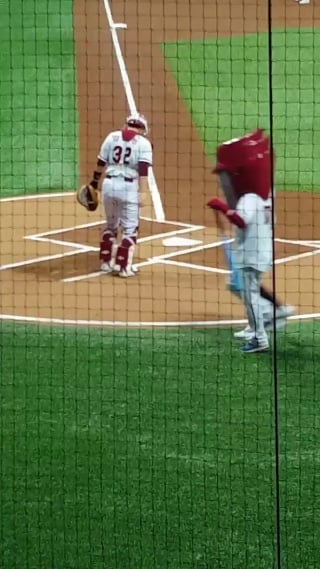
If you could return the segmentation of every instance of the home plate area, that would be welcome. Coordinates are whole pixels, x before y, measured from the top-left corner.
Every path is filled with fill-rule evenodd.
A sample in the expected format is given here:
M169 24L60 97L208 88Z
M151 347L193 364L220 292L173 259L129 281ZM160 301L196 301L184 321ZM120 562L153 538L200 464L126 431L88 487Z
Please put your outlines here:
M135 258L135 265L144 272L150 271L157 265L168 265L177 270L228 274L228 269L225 259L222 243L217 234L216 228L208 228L203 226L171 221L159 222L149 218L141 218L138 242ZM104 225L102 221L98 221L89 224L66 228L26 237L28 239L46 241L50 243L65 243L66 253L56 258L48 259L44 262L24 266L24 270L30 273L36 273L38 277L56 281L73 282L95 278L111 278L104 275L99 269L99 245L101 232ZM319 250L319 244L305 241L294 241L283 239L275 239L275 257L278 264L293 261L316 254Z

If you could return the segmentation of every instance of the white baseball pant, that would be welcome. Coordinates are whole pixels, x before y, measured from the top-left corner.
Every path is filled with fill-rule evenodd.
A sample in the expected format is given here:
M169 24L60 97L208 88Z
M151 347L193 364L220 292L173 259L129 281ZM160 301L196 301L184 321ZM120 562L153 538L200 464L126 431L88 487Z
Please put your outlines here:
M124 236L130 236L135 235L139 224L139 205L138 180L128 181L120 175L119 177L107 178L104 180L102 188L103 196L103 201L106 217L107 229L115 232L121 226Z
M242 299L245 307L250 328L254 331L255 337L259 342L263 342L268 338L264 326L264 315L266 311L266 307L260 295L260 287L263 273L262 272L250 267L240 269L242 277L243 284Z
M114 262L114 269L121 271L125 271L132 268L133 259L137 238L137 233L139 222L139 203L138 180L125 178L123 176L113 177L107 176L103 183L102 189L103 193L103 201L106 218L106 226L102 235L100 246L100 259L102 263L110 263ZM117 232L121 226L122 234L122 239L119 245L116 244Z

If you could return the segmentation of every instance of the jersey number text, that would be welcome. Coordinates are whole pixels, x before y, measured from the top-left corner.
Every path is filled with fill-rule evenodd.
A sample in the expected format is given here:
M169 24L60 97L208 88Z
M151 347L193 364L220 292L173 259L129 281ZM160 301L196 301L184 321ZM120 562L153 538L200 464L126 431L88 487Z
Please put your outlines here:
M114 163L119 164L121 161L124 149L120 146L115 146L112 153L113 161ZM131 155L131 148L127 147L124 154L123 163L125 165L129 164L129 160Z

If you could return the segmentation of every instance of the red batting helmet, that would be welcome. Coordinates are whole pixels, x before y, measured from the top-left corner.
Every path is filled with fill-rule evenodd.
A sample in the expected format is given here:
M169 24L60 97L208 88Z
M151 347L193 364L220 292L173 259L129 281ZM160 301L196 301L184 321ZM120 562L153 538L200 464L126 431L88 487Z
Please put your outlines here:
M259 129L254 132L239 138L235 138L220 145L217 149L217 163L214 171L220 175L221 184L226 196L229 206L233 207L240 196L246 193L253 193L258 195L264 200L268 199L271 187L271 158L269 137L263 135L263 129Z

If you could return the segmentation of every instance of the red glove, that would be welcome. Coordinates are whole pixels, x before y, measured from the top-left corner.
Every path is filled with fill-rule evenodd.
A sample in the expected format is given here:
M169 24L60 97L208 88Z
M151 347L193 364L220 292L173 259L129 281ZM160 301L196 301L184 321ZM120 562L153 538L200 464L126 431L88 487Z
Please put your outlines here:
M212 198L207 204L210 208L217 211L221 211L222 213L226 214L229 208L228 207L224 202L217 198Z
M246 223L245 222L239 214L234 210L230 210L227 204L226 204L222 201L216 198L213 198L215 199L210 200L207 204L210 208L221 212L226 215L230 222L240 228L244 228L246 227Z

